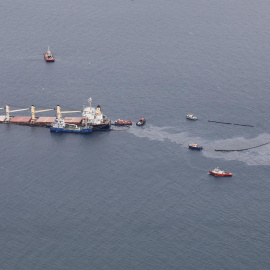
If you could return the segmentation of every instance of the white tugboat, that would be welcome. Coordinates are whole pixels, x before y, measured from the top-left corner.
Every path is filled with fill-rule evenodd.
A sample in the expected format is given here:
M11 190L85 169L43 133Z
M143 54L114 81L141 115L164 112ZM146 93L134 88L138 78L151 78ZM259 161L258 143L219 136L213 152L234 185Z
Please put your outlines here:
M92 107L92 99L90 98L88 99L89 105L90 106L86 106L83 108L82 117L82 125L86 127L93 127L93 131L104 130L110 130L111 128L111 121L101 112L101 108L98 104L97 108Z
M186 114L186 118L190 120L197 120L198 118L198 117L192 114L188 114L187 116Z
M65 119L61 117L56 119L54 124L50 127L50 132L59 133L72 133L87 134L92 132L93 128L94 127L89 126L89 127L78 126L74 124L66 124L64 120Z

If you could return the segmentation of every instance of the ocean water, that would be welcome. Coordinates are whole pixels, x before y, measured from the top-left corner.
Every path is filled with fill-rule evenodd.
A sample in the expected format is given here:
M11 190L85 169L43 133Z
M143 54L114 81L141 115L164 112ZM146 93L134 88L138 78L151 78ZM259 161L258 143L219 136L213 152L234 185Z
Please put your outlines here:
M0 270L46 269L54 270L97 269L124 270L203 269L207 270L226 269L269 269L270 185L269 177L270 145L239 152L216 152L215 149L235 149L246 148L270 142L269 114L270 8L268 1L167 0L63 1L13 1L0 2L1 66L0 78L1 108L8 104L13 109L28 108L33 104L38 109L54 108L59 104L63 110L81 110L91 96L94 105L101 105L101 109L112 121L120 118L135 121L144 116L148 122L142 127L132 126L128 129L114 129L109 132L97 132L90 135L51 134L47 128L30 127L0 124L1 153L0 206ZM233 173L233 178L216 178L208 175L208 171L218 166ZM53 63L46 63L42 57L48 45L57 60ZM186 146L192 142L204 145L204 151L190 151ZM245 124L255 126L250 127L212 123L207 120ZM189 112L199 116L199 121L188 121L185 117ZM55 116L53 111L38 114L42 116ZM28 110L13 115L31 115Z

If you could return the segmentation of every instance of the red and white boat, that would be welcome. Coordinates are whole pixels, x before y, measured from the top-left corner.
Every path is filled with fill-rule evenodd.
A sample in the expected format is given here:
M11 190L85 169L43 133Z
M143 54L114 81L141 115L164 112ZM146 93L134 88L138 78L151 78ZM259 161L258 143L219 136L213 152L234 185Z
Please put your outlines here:
M47 62L54 62L55 60L55 59L50 50L49 47L48 48L47 52L44 53L44 58L46 61Z
M132 121L130 120L123 120L119 119L115 121L115 125L118 126L132 125Z
M208 172L212 175L217 176L232 176L232 173L228 172L226 172L222 170L217 167L218 168L213 169L215 170L211 170Z

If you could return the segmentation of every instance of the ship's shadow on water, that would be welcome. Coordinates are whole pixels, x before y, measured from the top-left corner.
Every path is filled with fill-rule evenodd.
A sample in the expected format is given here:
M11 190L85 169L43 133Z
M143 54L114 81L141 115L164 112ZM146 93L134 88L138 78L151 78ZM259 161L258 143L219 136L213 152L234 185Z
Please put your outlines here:
M112 131L96 131L89 133L85 134L67 133L65 133L49 132L52 139L53 140L57 142L60 142L67 139L72 140L89 141L94 141L103 138L104 136L106 137Z

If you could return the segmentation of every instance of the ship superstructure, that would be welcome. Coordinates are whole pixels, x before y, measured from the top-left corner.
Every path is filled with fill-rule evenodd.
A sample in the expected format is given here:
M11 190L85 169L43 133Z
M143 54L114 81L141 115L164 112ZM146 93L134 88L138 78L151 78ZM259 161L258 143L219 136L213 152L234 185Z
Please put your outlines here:
M96 108L92 107L92 99L90 98L88 99L89 105L90 106L86 106L83 108L82 117L82 125L88 127L88 126L92 126L93 128L93 130L109 130L111 127L111 121L101 112L101 108L99 104Z

